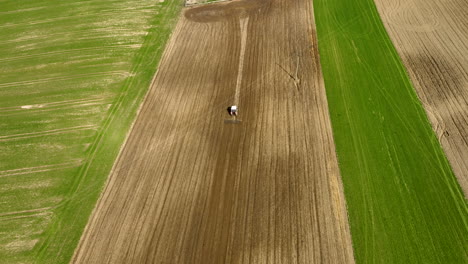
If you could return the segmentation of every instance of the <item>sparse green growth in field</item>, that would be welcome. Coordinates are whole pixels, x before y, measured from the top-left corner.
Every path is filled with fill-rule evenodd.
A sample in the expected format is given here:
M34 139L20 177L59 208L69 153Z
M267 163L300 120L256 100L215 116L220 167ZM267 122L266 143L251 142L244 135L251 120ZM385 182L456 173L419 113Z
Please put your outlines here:
M180 1L169 2L129 0L65 1L36 0L32 1L3 1L0 5L0 223L0 263L67 263L71 257L115 159L154 74L165 44L182 5Z
M462 192L455 178L401 62L385 30L372 0L314 0L320 53L334 134L350 219L352 237L357 263L467 263L467 240L467 205Z

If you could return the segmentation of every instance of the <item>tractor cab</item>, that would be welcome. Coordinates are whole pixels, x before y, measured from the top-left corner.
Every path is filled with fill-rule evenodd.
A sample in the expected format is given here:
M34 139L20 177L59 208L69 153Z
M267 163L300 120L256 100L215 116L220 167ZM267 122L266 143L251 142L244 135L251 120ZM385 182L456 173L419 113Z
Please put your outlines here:
M241 120L237 119L238 113L238 107L236 105L232 105L227 108L228 114L234 118L226 119L223 121L227 124L237 124L241 123Z
M234 106L229 106L227 109L229 115L232 116L237 116L238 109L236 105L232 105Z

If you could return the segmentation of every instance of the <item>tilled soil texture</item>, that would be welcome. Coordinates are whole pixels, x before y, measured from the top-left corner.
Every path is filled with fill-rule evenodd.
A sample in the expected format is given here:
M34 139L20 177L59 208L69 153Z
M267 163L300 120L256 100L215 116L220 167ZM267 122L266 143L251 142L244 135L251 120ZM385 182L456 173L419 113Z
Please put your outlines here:
M448 158L466 197L468 193L468 56L468 2L464 0L445 1L403 0L376 0L377 6L389 34L409 73L411 79Z
M169 43L157 74L130 135L73 258L73 263L349 263L354 262L346 210L332 136L322 76L319 64L312 5L312 1L242 1L195 7L184 12ZM240 123L225 122L229 117L225 108L234 103L238 105Z

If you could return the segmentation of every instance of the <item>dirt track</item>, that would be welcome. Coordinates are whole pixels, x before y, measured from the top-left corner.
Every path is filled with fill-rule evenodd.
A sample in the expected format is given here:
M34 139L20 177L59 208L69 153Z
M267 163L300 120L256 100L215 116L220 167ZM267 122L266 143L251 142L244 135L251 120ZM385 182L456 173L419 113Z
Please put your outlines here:
M462 188L468 197L468 58L468 2L464 0L440 1L410 0L375 0L383 21L410 75L412 81L422 102Z
M223 3L188 9L182 14L141 111L73 258L74 263L354 263L353 254L341 182L337 165L323 82L319 65L311 1L304 0L296 1L278 0ZM227 113L224 109L238 100L242 124L226 124ZM239 67L239 61L244 61L243 67Z

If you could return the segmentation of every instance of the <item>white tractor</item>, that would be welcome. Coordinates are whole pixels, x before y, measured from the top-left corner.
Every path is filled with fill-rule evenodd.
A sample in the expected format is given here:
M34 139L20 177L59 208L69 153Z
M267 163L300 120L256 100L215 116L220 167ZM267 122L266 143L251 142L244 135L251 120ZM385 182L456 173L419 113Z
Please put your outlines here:
M237 119L238 113L238 107L235 105L231 106L230 105L227 109L228 113L234 119L225 119L225 123L230 124L238 124L242 121Z
M234 106L229 106L227 109L228 112L230 116L235 116L236 118L238 109L236 105L232 105Z

